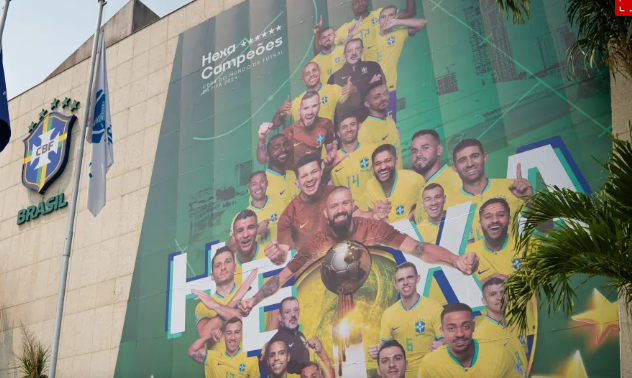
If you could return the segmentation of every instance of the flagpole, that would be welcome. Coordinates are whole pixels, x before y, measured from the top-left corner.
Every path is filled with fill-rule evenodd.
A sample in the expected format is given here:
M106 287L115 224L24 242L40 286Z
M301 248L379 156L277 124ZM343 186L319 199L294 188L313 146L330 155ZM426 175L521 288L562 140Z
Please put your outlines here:
M53 338L50 359L49 378L55 378L63 311L69 262L71 248L72 244L74 223L76 214L77 198L78 198L84 147L90 109L97 51L101 29L103 10L107 0L98 0L99 4L99 9L94 37L87 88L82 127L81 130L81 136L78 141L79 145L76 155L72 194L70 204L63 256L62 257L62 269L58 294L58 299Z
M8 12L9 4L10 4L10 0L5 0L5 3L2 14L2 18L0 20L0 51L2 47L2 38L5 25Z

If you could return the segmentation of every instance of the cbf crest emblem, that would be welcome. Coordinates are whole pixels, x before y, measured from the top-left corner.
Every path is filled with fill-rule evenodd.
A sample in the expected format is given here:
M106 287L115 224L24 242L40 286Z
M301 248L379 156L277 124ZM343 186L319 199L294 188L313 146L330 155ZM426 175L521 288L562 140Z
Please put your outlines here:
M37 192L43 194L46 190L63 171L68 161L72 127L76 119L75 115L67 116L57 112L53 112L43 117L27 138L23 140L25 147L25 152L23 161L22 180L24 186Z

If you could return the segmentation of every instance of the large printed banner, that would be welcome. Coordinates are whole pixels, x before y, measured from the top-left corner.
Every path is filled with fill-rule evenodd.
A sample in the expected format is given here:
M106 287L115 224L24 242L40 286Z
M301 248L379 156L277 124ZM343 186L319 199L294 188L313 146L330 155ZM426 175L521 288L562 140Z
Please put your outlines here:
M606 178L599 165L611 150L608 71L576 69L571 79L564 58L577 33L565 23L564 1L532 1L531 18L524 26L507 23L493 0L347 0L249 0L179 35L116 369L116 377L279 377L372 377L405 374L405 378L459 376L469 371L473 377L619 377L619 352L616 296L598 289L603 282L594 279L582 287L571 318L539 312L535 297L529 307L527 334L503 326L502 281L521 265L509 227L522 216L517 210L535 192L551 184L586 193L597 190ZM389 355L388 350L405 352L407 365ZM456 303L463 303L458 312L446 313ZM457 314L466 323L450 324Z

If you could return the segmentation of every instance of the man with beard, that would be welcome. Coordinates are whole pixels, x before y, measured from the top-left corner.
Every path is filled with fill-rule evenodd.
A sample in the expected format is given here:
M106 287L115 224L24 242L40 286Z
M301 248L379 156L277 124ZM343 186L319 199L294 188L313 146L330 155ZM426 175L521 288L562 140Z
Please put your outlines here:
M224 345L221 341L222 337L221 329L225 321L235 316L239 316L239 312L235 308L238 302L247 292L257 273L256 269L251 272L240 288L240 285L235 283L234 276L236 267L233 252L227 247L220 247L211 260L211 278L216 284L216 291L211 295L199 290L192 290L192 294L196 295L196 299L200 301L195 309L196 328L199 338L207 336L206 345L208 349L217 350L223 350Z
M321 70L321 74L320 79L322 84L326 84L330 76L344 65L345 61L344 56L344 46L347 41L344 41L340 46L335 44L336 34L333 28L329 26L321 29L322 25L322 15L320 15L320 21L313 27L314 37L314 41L318 42L314 44L315 56L311 61L318 64ZM355 28L357 29L357 24L355 24Z
M460 203L471 202L475 207L472 212L477 211L481 204L492 198L504 198L510 207L510 214L514 213L523 201L528 200L533 193L533 188L530 182L522 177L521 163L517 167L517 179L488 179L485 174L485 164L489 155L484 152L481 142L475 139L466 139L457 144L453 151L453 170L457 172L462 182L462 188L447 193L447 208ZM474 217L472 230L478 229L478 217ZM469 239L475 239L473 233ZM479 235L476 239L483 238Z
M327 221L323 214L327 197L335 187L321 184L324 170L321 166L321 159L313 153L302 158L298 163L296 169L297 183L302 189L299 195L289 204L281 215L278 225L278 240L273 240L266 246L265 253L273 262L280 264L284 263L288 251L301 246L314 234L327 227ZM357 209L352 213L356 216L371 217L371 213ZM342 159L336 158L334 166Z
M268 182L266 172L262 171L256 171L251 174L249 181L248 191L250 198L248 209L254 212L258 220L256 235L256 240L259 245L263 247L271 240L277 238L277 225L279 217L287 205L280 196L272 196L267 195ZM231 236L228 241L228 244L231 249L237 251L236 241L231 229ZM233 219L233 225L235 220Z
M317 92L320 97L320 107L318 112L318 116L334 122L335 111L338 104L343 104L348 100L350 96L357 96L357 90L349 78L346 85L342 87L336 85L324 84L320 82L321 73L321 69L316 62L310 62L303 68L302 75L302 80L306 86L306 90L290 102L290 97L279 107L272 121L273 129L283 125L290 114L295 122L300 119L299 112L303 98L307 92ZM357 98L353 101L358 102Z
M425 183L421 176L410 170L396 169L398 159L395 147L390 144L383 144L374 150L372 157L372 168L375 176L369 180L366 186L366 196L368 208L375 211L380 219L387 219L391 223L406 219L416 201L417 195Z
M290 354L288 351L288 346L283 340L278 340L273 343L270 343L268 348L266 349L265 358L267 367L270 373L268 378L288 378L288 372L287 374L288 365L291 360Z
M482 288L483 298L483 303L486 307L486 315L480 318L480 321L476 325L474 336L478 341L482 343L486 342L493 343L508 350L514 357L516 364L524 371L526 371L527 357L527 343L520 333L517 327L507 328L505 317L505 310L508 299L503 286L504 282L501 278L493 277L486 281Z
M352 112L341 117L336 134L340 143L340 148L337 152L337 156L344 159L332 169L331 175L332 183L336 186L345 186L350 189L358 207L363 210L367 210L365 194L365 189L368 182L373 176L371 160L371 154L378 145L367 143L360 143L358 140L358 133L361 126L357 116Z
M445 216L446 211L444 209L446 198L443 187L437 183L431 183L424 187L421 194L423 206L426 215L422 221L416 225L423 241L430 243L436 243L440 225L442 220Z
M467 246L465 250L474 252L479 256L480 264L477 274L478 280L484 284L495 277L503 279L512 273L522 265L522 260L516 254L513 239L508 232L511 221L510 206L504 198L490 198L479 209L479 227L484 237ZM534 307L533 298L527 314L528 335L534 334L536 325Z
M447 306L441 313L442 333L448 345L426 355L422 360L418 370L418 377L427 378L452 378L469 376L474 377L497 378L515 378L524 377L524 372L514 361L513 356L503 348L492 343L481 343L472 337L475 327L472 311L468 305L461 303L454 303Z
M409 370L405 351L401 344L394 340L384 342L377 353L378 366L377 371L380 378L405 378L408 368Z
M356 101L348 100L343 106L339 106L337 110L338 114L343 114L356 111L363 110L362 102L367 94L369 87L372 83L377 83L386 84L386 78L379 64L374 61L365 61L361 59L362 53L364 49L362 39L355 38L347 42L344 48L345 64L337 71L336 71L329 77L328 84L335 84L341 87L348 85L350 79L352 84L356 87L359 95Z
M369 111L369 115L362 123L362 127L359 132L358 139L361 143L390 144L394 146L396 150L396 157L398 158L397 169L403 169L400 135L396 123L391 117L387 117L385 113L389 105L389 93L387 85L379 83L373 83L370 87L364 98L364 105ZM415 196L419 193L415 191Z
M323 213L327 220L328 226L314 235L300 248L295 256L279 274L270 278L253 297L240 302L239 307L244 313L248 313L256 305L266 298L275 293L292 277L297 277L312 263L321 258L334 245L345 240L353 240L362 243L368 247L381 245L400 250L405 253L410 254L428 263L445 265L460 270L463 274L470 275L475 272L478 265L478 258L474 252L458 256L439 246L416 241L406 235L401 233L385 222L364 218L351 216L355 206L350 190L344 187L337 187L329 193Z
M189 356L196 362L205 365L205 378L245 377L243 378L259 378L259 371L258 362L256 357L248 357L246 352L241 351L242 331L242 320L236 317L229 320L226 325L224 334L225 344L225 351L207 350L205 345L210 336L206 335L195 341L188 350Z
M269 132L269 128L265 128L266 133L263 136L259 135L259 144L258 149L262 148L266 149L269 159L266 171L269 193L274 197L278 197L285 206L294 198L298 195L300 191L296 183L296 177L294 171L286 169L287 162L292 156L292 145L285 134L277 134L271 137L266 146L266 139Z
M333 123L328 119L317 116L320 109L320 97L318 92L309 91L302 97L299 112L300 118L282 131L281 134L285 135L293 146L293 158L288 159L285 169L293 169L296 163L304 156L310 154L314 154L319 157L325 154L323 147L328 151L334 148L334 130ZM259 133L259 141L257 151L257 159L260 164L268 163L269 157L265 148L261 148L262 145L261 140L266 138L271 129L274 129L274 124L270 123L264 123L260 126Z
M413 170L424 177L426 184L436 183L442 186L445 192L450 192L457 189L461 186L461 181L457 173L450 168L448 164L442 164L440 158L444 151L439 135L435 130L425 129L416 132L412 137L410 154ZM419 192L419 197L415 206L414 221L418 226L425 218L423 200L422 196L423 192Z
M408 38L413 36L427 25L427 20L419 18L402 19L398 18L397 6L390 5L383 8L379 15L379 32L376 38L376 47L377 57L376 61L380 64L385 73L389 91L389 107L387 113L396 121L396 108L397 97L396 93L397 79L397 67L404 43Z
M395 286L401 299L384 311L381 320L380 343L369 348L369 354L373 359L378 359L378 352L385 342L394 340L401 344L407 345L408 353L408 365L405 371L406 378L415 378L420 361L426 354L443 345L441 339L441 324L440 315L443 308L439 303L429 298L421 296L417 291L417 284L421 281L414 263L406 262L399 265L395 270Z
M277 341L283 341L288 346L288 350L291 357L287 367L287 373L300 375L302 370L310 361L310 348L328 371L333 371L329 357L323 348L319 338L315 336L308 340L303 333L299 331L300 313L300 306L297 298L293 297L287 297L281 301L279 306L280 322L277 333L270 339L268 345L272 345Z
M376 41L379 30L379 15L382 9L380 8L369 12L369 0L353 0L352 5L352 11L354 19L340 26L336 32L335 44L338 45L344 44L344 41L358 34L363 41L366 48L363 58L364 60L377 61ZM406 0L406 8L398 12L397 17L401 19L410 18L414 17L416 13L416 7L415 0ZM315 46L315 53L320 52Z

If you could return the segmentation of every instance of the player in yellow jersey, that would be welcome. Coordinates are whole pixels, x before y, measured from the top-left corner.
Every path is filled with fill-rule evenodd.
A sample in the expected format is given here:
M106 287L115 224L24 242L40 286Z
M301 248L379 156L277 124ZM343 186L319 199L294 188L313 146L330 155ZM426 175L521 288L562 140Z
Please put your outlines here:
M462 303L455 303L447 306L441 313L442 333L447 344L424 357L419 367L417 377L422 378L459 378L464 377L507 378L515 378L524 377L524 371L515 363L513 355L503 348L492 343L481 343L472 337L475 329L475 325L471 308L467 305Z
M299 111L303 97L307 92L318 92L320 99L320 110L317 112L319 117L326 118L333 122L337 104L343 104L352 96L358 97L357 99L352 99L353 102L357 102L359 98L357 94L357 89L351 82L351 78L348 79L344 86L326 84L321 83L321 69L317 63L312 61L306 64L302 72L302 79L307 89L291 101L289 95L286 100L277 110L272 120L273 130L282 125L287 119L290 114L295 122L300 120Z
M408 367L406 352L401 344L394 340L390 340L382 344L377 353L378 366L377 370L379 378L405 378Z
M444 190L444 194L457 190L461 187L461 180L458 174L447 164L442 164L440 159L444 149L438 134L435 130L427 129L416 131L412 138L410 154L413 170L424 177L427 185L434 183L441 185ZM420 224L426 216L424 210L422 192L420 192L415 206L414 221L416 224Z
M479 205L492 198L504 198L510 206L510 214L515 213L523 201L533 195L533 185L526 179L522 178L521 165L517 165L517 179L489 179L485 174L485 166L488 156L480 142L475 139L466 139L457 144L453 151L453 168L458 174L462 182L462 188L447 193L447 203L446 208L460 203L471 202L474 207L471 211L473 215L473 231L478 229L478 217L474 216L478 211ZM469 240L474 241L473 233Z
M422 239L422 241L435 244L437 240L440 225L442 220L445 216L446 211L444 209L446 198L443 187L437 183L430 183L423 188L421 193L423 208L426 215L420 223L416 224Z
M286 342L282 340L276 340L278 341L271 342L266 349L265 354L265 359L269 372L269 378L289 378L291 375L287 371L291 356L289 352L289 348Z
M336 186L345 186L350 189L355 202L361 210L367 211L367 207L365 195L365 189L368 182L373 178L373 174L371 160L371 156L377 145L368 143L360 143L358 140L358 133L361 126L355 114L349 113L341 117L336 133L340 142L340 148L337 154L340 157L346 157L332 169L331 174L332 183Z
M330 76L344 65L345 61L344 56L344 46L348 40L343 41L340 45L335 45L336 34L333 28L329 26L322 28L322 14L318 23L314 25L313 29L314 35L314 40L318 43L314 43L315 57L311 60L317 63L321 69L321 83L326 84ZM350 35L354 36L357 32Z
M380 8L369 12L369 0L353 0L352 5L352 11L354 19L340 26L336 32L335 44L339 45L353 37L357 36L362 39L366 48L363 57L364 60L376 61L377 55L375 52L376 38L379 31L379 15L382 9ZM414 17L416 13L416 7L415 0L406 0L406 8L399 12L398 17L402 19ZM315 53L319 52L315 47Z
M480 262L476 275L479 281L485 284L487 280L496 277L504 278L512 273L522 265L522 260L515 254L514 241L508 231L511 221L510 206L504 198L491 198L481 205L478 211L479 225L476 235L482 234L483 238L469 244L466 248L466 252L474 252L479 256ZM536 325L534 309L538 307L532 303L527 314L528 335L534 335Z
M503 280L498 277L493 277L486 281L482 288L483 298L483 303L486 307L486 315L480 318L476 325L474 336L481 343L487 342L496 344L508 350L514 357L516 363L523 371L527 371L528 360L527 355L528 350L526 338L521 336L517 327L508 328L506 325L505 314L505 310L507 302L507 296L504 291Z
M221 341L221 329L224 321L236 315L234 308L238 301L244 296L257 274L257 270L253 270L245 281L243 286L236 284L234 278L235 270L236 266L234 256L228 247L222 247L217 250L211 261L211 278L216 284L216 291L211 295L199 290L193 290L192 292L200 302L195 309L196 329L199 337L206 335L211 335L214 337L207 341L207 348L214 350L223 350L224 345Z
M270 196L267 194L268 182L266 172L262 171L256 171L251 174L249 181L248 193L250 194L250 202L247 208L251 210L256 214L258 222L256 241L261 245L265 245L273 239L277 239L277 228L278 218L284 210L287 204L283 202L282 198L278 196ZM235 242L229 240L229 244Z
M372 358L377 359L377 354L381 344L387 341L395 340L406 348L408 365L405 374L407 378L415 378L421 360L426 354L443 345L441 338L441 324L440 317L443 307L437 302L429 298L423 297L417 292L417 285L420 280L415 264L406 262L399 265L395 270L395 286L402 298L383 312L381 320L380 343L369 348L369 354Z
M384 144L375 149L372 155L372 168L375 176L368 181L366 188L366 194L367 206L378 218L383 219L387 218L389 223L406 219L412 208L415 203L417 193L420 191L424 184L423 178L412 171L396 169L398 159L396 154L396 150L394 146L389 144Z
M388 113L396 122L396 108L397 96L396 92L397 82L397 68L399 59L405 42L408 38L413 36L427 25L427 20L419 18L402 19L398 17L397 7L392 4L383 8L379 15L379 30L376 40L376 51L377 55L376 60L382 67L385 74L389 92L389 109Z
M369 89L365 97L364 105L369 110L369 115L363 122L357 139L362 143L384 144L387 143L392 145L396 148L398 160L397 169L403 169L400 135L399 131L395 122L392 118L384 116L389 104L389 95L387 85L377 82L370 85Z
M271 137L268 143L265 142L267 135L263 137L263 142L259 137L259 143L263 143L267 152L268 158L268 165L266 171L266 175L268 182L268 188L267 192L270 196L279 198L285 206L301 192L296 183L296 177L294 171L285 168L290 158L292 158L292 145L285 135L280 133Z
M225 329L225 351L206 350L205 344L211 335L205 335L194 342L188 350L189 356L195 361L205 366L205 378L260 378L257 357L248 357L246 352L241 350L242 332L242 322L240 318L235 317L228 320Z

